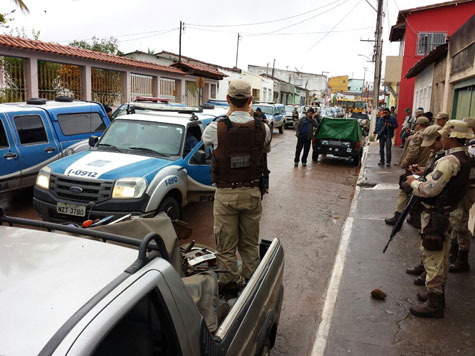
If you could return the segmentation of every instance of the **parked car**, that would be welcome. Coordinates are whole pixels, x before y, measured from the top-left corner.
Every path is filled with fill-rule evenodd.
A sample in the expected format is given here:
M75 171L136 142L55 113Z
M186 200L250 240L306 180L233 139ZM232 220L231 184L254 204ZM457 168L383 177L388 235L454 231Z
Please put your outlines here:
M205 147L200 139L206 125L219 113L206 113L196 108L164 108L159 111L117 116L101 138L91 136L90 143L93 149L64 158L43 167L39 173L34 190L33 204L44 220L73 221L82 220L87 215L96 218L111 215L119 217L130 213L145 217L152 217L161 212L166 212L173 220L180 217L182 207L192 201L196 202L213 199L215 189L211 184L210 166L211 162L211 153L209 147Z
M330 107L322 107L324 108L320 108L320 114L321 118L328 117L335 117L333 116L334 114Z
M352 113L351 118L357 119L359 123L363 130L363 134L366 136L368 136L370 127L370 118L367 114L363 113Z
M286 116L285 121L285 125L286 129L288 127L295 128L295 127L300 116L303 112L303 110L302 112L303 107L298 105L287 105L285 106ZM294 108L297 108L298 115L298 119L294 119L293 116Z
M361 127L356 119L337 119L325 117L321 121L319 126L316 131L315 136L312 142L313 149L312 160L317 161L320 154L348 157L352 158L354 165L359 165L361 160L364 143L363 133Z
M336 113L336 117L340 118L344 118L345 116L345 112L343 108L339 107L335 107Z
M256 108L261 108L262 112L266 115L271 132L272 133L274 128L278 128L280 134L284 134L285 124L285 108L283 104L256 103L252 105L252 109L256 111Z
M110 120L113 120L119 116L137 113L153 112L154 111L169 107L186 107L184 104L171 102L167 99L155 98L140 98L133 102L123 104L118 107L113 113Z
M2 210L0 218L0 280L2 291L0 298L0 355L91 355L98 356L121 355L268 355L276 339L283 297L282 281L285 255L279 239L260 241L260 262L252 277L237 298L223 297L219 292L216 259L212 249L201 246L178 246L177 237L170 219L164 215L151 219L140 219L89 229L4 216ZM45 231L7 226L2 224L18 224L49 229Z
M99 137L110 123L109 119L102 105L94 102L75 101L69 98L60 97L53 101L49 101L45 99L32 99L24 103L12 103L0 104L0 193L33 186L35 182L36 176L41 167L69 154L89 149L87 139L93 134Z

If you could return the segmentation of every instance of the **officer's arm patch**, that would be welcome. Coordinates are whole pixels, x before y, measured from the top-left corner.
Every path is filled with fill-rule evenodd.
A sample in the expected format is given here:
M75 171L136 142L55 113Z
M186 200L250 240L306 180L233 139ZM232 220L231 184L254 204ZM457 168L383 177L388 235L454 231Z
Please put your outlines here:
M437 170L433 172L431 176L433 180L437 180L444 174L441 171Z

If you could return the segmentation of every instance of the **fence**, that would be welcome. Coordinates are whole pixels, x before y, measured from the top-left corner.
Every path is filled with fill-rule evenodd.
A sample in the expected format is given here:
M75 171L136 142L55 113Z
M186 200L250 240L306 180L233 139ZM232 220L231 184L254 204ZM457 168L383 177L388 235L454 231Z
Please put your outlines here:
M132 102L137 96L148 97L153 97L153 77L144 75L137 74L131 73L131 98Z
M115 71L111 70L96 68L91 68L91 76L92 98L93 101L97 101L111 106L117 106L121 104L121 88L120 73Z
M82 94L81 81L81 74L80 67L76 65L63 64L43 61L38 61L38 89L39 97L50 100L54 100L55 97L61 95L74 97L76 99L81 99Z
M173 102L175 101L176 93L175 84L175 80L172 79L162 78L160 80L160 97L169 99Z
M13 57L6 57L0 56L0 103L7 102L11 102L26 101L26 94L24 70L24 63L21 58Z

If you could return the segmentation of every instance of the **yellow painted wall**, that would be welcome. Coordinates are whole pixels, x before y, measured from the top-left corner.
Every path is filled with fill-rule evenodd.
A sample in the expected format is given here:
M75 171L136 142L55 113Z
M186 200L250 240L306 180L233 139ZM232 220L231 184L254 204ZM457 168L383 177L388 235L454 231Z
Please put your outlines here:
M328 85L331 90L332 94L336 92L348 91L348 81L349 77L347 74L346 76L342 76L330 77L328 81Z

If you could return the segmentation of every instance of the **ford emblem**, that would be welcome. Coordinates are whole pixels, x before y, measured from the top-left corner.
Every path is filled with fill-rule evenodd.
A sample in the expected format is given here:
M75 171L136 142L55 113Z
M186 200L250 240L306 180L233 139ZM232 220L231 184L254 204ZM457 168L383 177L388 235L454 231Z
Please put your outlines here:
M79 187L75 186L73 186L69 188L70 191L74 193L82 193L83 191L83 189Z

